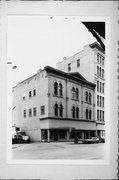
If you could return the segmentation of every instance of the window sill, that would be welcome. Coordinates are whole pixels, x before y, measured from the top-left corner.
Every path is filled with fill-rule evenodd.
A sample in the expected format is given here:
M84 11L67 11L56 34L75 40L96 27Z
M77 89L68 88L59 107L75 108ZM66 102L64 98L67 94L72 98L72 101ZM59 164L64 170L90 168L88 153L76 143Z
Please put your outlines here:
M61 96L53 94L53 97L63 98L63 96Z
M70 98L72 99L70 100L78 101L79 103L79 99Z
M92 105L92 103L86 102L84 103L91 105Z

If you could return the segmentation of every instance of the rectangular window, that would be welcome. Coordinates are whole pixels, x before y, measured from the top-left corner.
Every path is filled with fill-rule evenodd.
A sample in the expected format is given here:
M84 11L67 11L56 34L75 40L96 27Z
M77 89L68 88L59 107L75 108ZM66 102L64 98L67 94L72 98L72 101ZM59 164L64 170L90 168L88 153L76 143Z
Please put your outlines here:
M100 98L100 106L101 108L102 99L101 95Z
M101 63L101 59L102 59L100 55L100 65Z
M102 116L102 120L104 123L104 110Z
M29 91L29 97L33 96L32 95L31 91Z
M77 62L77 67L81 66L80 65L80 59L78 59Z
M33 116L36 116L36 107L34 107L33 110Z
M97 54L97 61L99 64L99 54Z
M104 93L104 83L102 83L102 93Z
M104 97L102 97L102 106L104 109Z
M99 122L99 110L97 110L97 119Z
M33 96L37 95L36 94L36 89L34 89L33 92Z
M41 106L41 115L44 115L45 113L45 106Z
M23 96L23 100L25 100L25 96Z
M101 91L101 85L102 83L100 81L100 93Z
M104 78L104 69L102 69L102 78Z
M29 117L32 117L32 109L29 109Z
M99 81L97 81L97 90L99 93Z
M97 76L99 76L99 66L97 66Z
M23 113L23 117L26 118L26 110L24 110Z
M99 95L97 95L97 106L99 106Z
M71 63L69 63L68 66L68 71L71 71Z
M102 64L104 67L104 58L102 58Z
M102 114L100 109L100 121L102 121L101 116L102 118L101 114Z

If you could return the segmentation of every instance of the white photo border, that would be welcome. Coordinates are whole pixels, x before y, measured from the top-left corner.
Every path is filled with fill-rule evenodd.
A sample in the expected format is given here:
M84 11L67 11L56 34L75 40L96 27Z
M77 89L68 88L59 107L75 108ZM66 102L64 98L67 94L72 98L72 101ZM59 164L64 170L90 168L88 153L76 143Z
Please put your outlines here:
M46 178L50 179L55 177L55 179L59 178L68 178L72 179L77 178L93 179L98 178L103 179L101 178L112 179L117 178L117 156L118 151L117 148L118 145L117 140L118 136L117 119L117 90L113 89L117 82L117 79L113 79L117 74L113 68L117 68L117 64L111 60L117 59L117 53L115 49L117 41L117 26L112 26L117 24L117 18L115 21L116 14L117 16L116 2L53 2L2 2L0 15L1 17L0 21L1 23L1 37L0 35L2 45L0 48L1 56L0 67L0 73L2 74L1 83L1 87L2 92L0 96L2 101L3 106L0 111L1 115L1 140L2 140L0 145L1 149L0 151L2 152L0 156L2 165L0 168L1 170L0 177L3 178ZM78 16L83 17L81 21L93 21L93 17L97 21L106 21L106 36L109 36L106 40L106 52L110 53L106 55L106 59L110 60L106 62L106 66L108 66L106 74L107 81L106 92L106 108L108 109L109 113L106 114L106 137L107 144L106 148L106 152L107 152L105 161L100 161L91 163L85 162L80 163L72 160L65 162L63 159L63 162L45 162L44 160L40 163L28 161L24 162L24 160L20 161L13 162L12 158L10 154L11 148L10 132L11 122L11 114L10 110L11 106L11 100L12 94L9 90L11 89L10 81L11 83L11 77L7 75L7 65L6 67L7 59L7 33L7 15L26 15L59 16ZM1 96L6 92L7 96ZM26 171L23 173L20 171L25 169ZM111 93L115 93L112 95ZM116 34L113 33L116 32Z

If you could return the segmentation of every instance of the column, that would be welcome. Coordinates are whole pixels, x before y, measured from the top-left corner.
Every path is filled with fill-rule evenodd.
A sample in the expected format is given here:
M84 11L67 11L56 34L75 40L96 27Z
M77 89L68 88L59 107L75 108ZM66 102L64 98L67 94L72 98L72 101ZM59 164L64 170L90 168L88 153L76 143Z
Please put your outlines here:
M88 138L92 137L90 135L90 131L88 131Z
M67 129L67 141L69 141L70 137L70 133Z
M50 142L50 131L51 130L47 129L47 142Z
M83 132L82 130L81 135L82 140L84 140L84 130Z
M97 131L98 130L94 131L94 136L96 136L97 138L98 134L97 136Z

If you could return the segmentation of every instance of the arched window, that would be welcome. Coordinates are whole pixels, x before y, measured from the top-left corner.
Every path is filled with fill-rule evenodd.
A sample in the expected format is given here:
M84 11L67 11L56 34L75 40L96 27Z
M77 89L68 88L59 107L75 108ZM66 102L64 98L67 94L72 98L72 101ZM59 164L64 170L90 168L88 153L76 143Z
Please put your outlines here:
M63 87L61 83L59 85L59 96L62 96L63 95L62 92Z
M88 109L86 109L86 119L88 119Z
M89 91L89 103L91 103L91 93Z
M80 108L76 107L76 118L79 118L79 109Z
M72 109L72 118L75 118L75 106L73 106Z
M58 104L56 103L54 107L54 112L55 116L58 116Z
M72 97L74 100L75 96L75 89L76 88L72 87Z
M92 117L92 112L93 111L89 110L89 118L91 121Z
M101 72L101 66L99 69L99 74L100 78L102 73Z
M58 95L58 83L56 81L54 84L54 94L57 95Z
M63 116L63 106L64 105L60 104L59 109L59 114L62 118Z
M87 103L88 101L88 92L86 90L85 99Z
M79 91L77 87L76 90L76 99L79 99Z

